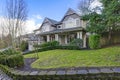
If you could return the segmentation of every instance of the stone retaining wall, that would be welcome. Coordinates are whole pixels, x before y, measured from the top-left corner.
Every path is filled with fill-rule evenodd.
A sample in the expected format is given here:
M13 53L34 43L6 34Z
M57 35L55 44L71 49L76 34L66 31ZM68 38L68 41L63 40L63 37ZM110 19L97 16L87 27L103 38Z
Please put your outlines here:
M16 79L23 80L34 80L32 79L37 80L120 80L120 68L103 68L99 69L89 69L73 70L68 70L66 71L62 70L54 71L56 70L49 71L43 70L45 71L24 71L14 70L13 69L12 74L15 74L18 78Z
M114 68L91 68L87 69L89 68L83 69L76 69L72 70L74 69L64 70L48 70L32 71L23 71L12 69L8 67L1 65L0 64L0 69L3 71L12 78L14 79L12 80L120 80L120 67L116 68L118 67Z

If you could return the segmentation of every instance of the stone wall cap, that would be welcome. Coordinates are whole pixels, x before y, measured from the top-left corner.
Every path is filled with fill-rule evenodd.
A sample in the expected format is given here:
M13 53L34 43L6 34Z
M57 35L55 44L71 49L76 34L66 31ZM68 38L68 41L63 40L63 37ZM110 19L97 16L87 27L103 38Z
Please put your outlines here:
M99 70L101 71L99 72L104 73L113 73L113 71L109 68L104 68Z
M37 74L40 75L46 75L48 71L41 71Z
M114 73L120 73L120 68L114 68L112 69Z
M80 74L88 74L88 72L85 68L84 70L78 70L77 72L78 76Z
M93 74L97 74L101 72L97 69L88 69L88 73Z
M62 71L57 71L56 75L65 75L65 71L64 71L60 70Z
M38 73L38 71L33 71L29 74L32 75L37 75Z
M73 75L77 74L77 71L75 70L68 70L66 73L66 75Z
M48 71L47 75L56 75L57 72L55 71Z

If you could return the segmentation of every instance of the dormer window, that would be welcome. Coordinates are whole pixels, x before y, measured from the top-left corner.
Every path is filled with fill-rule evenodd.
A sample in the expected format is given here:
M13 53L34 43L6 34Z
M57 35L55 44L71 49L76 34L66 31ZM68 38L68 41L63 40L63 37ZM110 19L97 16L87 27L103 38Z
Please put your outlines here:
M58 29L62 29L61 28L60 24L59 26L57 26Z

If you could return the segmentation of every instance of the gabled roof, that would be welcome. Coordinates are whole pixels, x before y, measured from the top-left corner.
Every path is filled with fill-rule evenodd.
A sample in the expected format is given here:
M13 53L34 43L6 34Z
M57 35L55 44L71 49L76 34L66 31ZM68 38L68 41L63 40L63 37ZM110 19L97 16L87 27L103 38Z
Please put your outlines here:
M48 18L47 18L53 25L58 23L58 21Z
M36 31L40 30L41 26L43 25L46 20L47 20L52 24L50 25L54 25L58 23L58 21L51 19L46 17L42 23L42 24L39 29L33 30Z
M50 25L54 25L58 23L58 21L51 19L46 17L43 22L42 24L47 20L52 24ZM41 24L41 26L42 26L42 25Z
M65 17L70 15L75 14L79 16L80 16L77 12L70 8L68 10L62 19L61 22L63 21Z
M76 13L73 9L69 8L67 12L66 11L65 16L68 15Z
M67 12L65 14L61 21L58 22L58 21L51 19L46 17L43 22L39 29L33 31L37 31L40 30L41 26L43 25L46 20L47 20L52 24L50 25L54 25L61 24L65 17L70 15L75 14L79 16L80 18L80 16L77 12L70 8L69 8Z

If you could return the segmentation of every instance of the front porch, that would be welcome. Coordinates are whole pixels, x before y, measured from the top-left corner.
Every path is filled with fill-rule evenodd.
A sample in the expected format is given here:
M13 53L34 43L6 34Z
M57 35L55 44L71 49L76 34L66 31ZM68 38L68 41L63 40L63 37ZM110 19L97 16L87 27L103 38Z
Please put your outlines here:
M62 45L67 45L68 44L75 39L82 39L83 41L83 46L85 49L86 45L86 36L85 32L81 31L76 31L72 32L68 32L58 33L52 34L42 35L40 36L41 40L40 42L42 43L47 42L53 41L57 41Z

